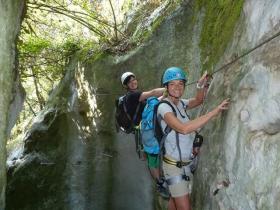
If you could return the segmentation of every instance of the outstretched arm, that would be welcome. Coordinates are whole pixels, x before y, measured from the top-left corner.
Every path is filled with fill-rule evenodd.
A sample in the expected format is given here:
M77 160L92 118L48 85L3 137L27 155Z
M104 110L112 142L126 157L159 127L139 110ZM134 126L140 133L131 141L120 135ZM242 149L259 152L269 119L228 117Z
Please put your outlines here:
M193 98L189 99L188 109L194 108L202 104L205 97L205 95L207 92L208 86L207 88L206 84L209 78L206 71L198 81L197 84L197 93L195 97L196 98Z
M203 89L198 89L197 92L196 97L194 98L189 99L188 107L186 108L190 109L194 108L202 104L204 99L205 93L206 95L207 89L205 88L201 88Z
M141 97L140 95L139 101L143 101L148 98L152 96L158 97L162 96L162 95L165 90L165 88L158 88L148 91L142 92Z
M164 120L168 125L170 127L176 131L183 134L191 133L191 132L195 131L203 126L210 120L224 110L227 110L229 105L229 99L225 99L221 104L211 111L204 115L197 118L186 123L184 123L180 122L172 112L169 112L164 115Z

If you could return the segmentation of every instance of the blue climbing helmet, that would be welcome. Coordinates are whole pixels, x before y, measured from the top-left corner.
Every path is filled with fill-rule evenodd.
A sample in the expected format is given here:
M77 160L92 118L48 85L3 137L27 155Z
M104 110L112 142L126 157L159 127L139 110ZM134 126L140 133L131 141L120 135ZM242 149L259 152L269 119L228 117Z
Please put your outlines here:
M163 86L167 85L168 82L175 80L183 80L185 83L187 80L187 78L186 74L181 68L177 67L171 67L167 69L166 70L164 73L162 80L162 84Z

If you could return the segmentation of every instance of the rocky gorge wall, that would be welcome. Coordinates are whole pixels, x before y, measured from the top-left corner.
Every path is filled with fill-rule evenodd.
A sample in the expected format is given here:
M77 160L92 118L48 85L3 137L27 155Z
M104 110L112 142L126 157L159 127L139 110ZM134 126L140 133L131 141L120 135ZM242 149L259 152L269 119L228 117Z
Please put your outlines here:
M22 12L23 14L24 1L19 0L13 1L7 1L1 0L0 3L0 62L0 88L1 92L0 97L0 162L0 209L4 209L5 203L6 172L6 142L10 132L14 124L18 114L20 112L23 101L24 95L23 89L19 83L17 66L16 55L16 42L18 34L20 29L21 20Z
M20 203L17 207L23 209L31 209L39 206L42 209L91 209L131 209L132 205L136 209L164 209L165 202L151 202L152 188L145 165L135 158L132 137L116 133L113 118L115 98L124 92L118 80L124 71L133 71L138 77L141 89L159 88L162 72L169 66L179 66L189 71L189 82L197 80L208 58L203 57L201 44L207 13L207 7L197 11L187 1L170 16L163 19L160 26L154 30L151 37L142 45L123 55L112 55L105 53L84 62L73 59L68 68L68 73L57 89L52 93L46 109L35 121L34 126L25 139L25 151L21 157L16 158L10 168L8 193L10 209L13 209L13 202L25 191L25 186L31 185L30 195L21 197ZM194 209L201 210L232 209L236 210L277 209L279 205L279 171L280 91L279 52L280 38L275 38L222 71L215 73L205 102L203 113L209 111L226 97L231 97L231 109L210 123L202 130L205 140L202 148L198 169L195 174L192 198ZM234 28L232 36L224 52L210 70L215 70L237 57L279 31L280 10L280 2L276 0L245 0ZM194 96L195 84L186 87L185 97ZM191 113L193 117L198 116L200 109ZM220 187L222 183L227 183L228 187ZM129 174L137 174L136 179ZM38 190L43 193L34 195ZM215 196L214 191L218 192Z
M214 80L209 92L207 104L208 109L223 97L231 97L231 107L228 113L214 123L210 123L203 131L206 141L202 151L199 169L196 176L193 196L197 209L238 209L242 210L257 209L278 209L280 192L279 183L279 157L280 105L280 65L279 61L280 55L279 50L280 40L279 36L240 60L225 71L214 74ZM280 1L254 1L246 0L244 4L242 14L235 31L234 37L217 67L226 61L231 60L235 57L256 46L263 41L279 33L279 24L280 18L279 13ZM213 193L223 181L229 183L229 187L223 187L215 197Z
M280 37L278 36L225 69L214 74L214 78L208 94L203 112L209 111L225 98L231 98L231 107L229 111L206 126L202 131L206 141L202 149L199 167L195 177L192 197L195 209L238 209L242 210L257 209L277 209L279 205L279 167L280 95L279 51ZM192 24L194 12L186 3L171 16L164 20L162 24L149 40L142 46L124 56L114 57L107 57L86 67L86 74L91 83L106 93L119 92L119 78L122 72L129 71L136 73L141 87L147 89L159 86L162 73L168 66L179 66L189 70L190 74L189 81L195 81L199 75L203 64L201 60L200 38L202 31L206 11L197 14L196 23ZM279 1L256 1L246 0L243 5L240 17L235 25L235 29L224 53L210 71L215 70L258 45L265 40L279 32ZM193 95L194 87L188 86L186 92L187 97ZM217 194L212 193L218 189ZM198 115L198 111L192 115ZM224 187L220 185L226 183Z
M34 118L31 129L25 134L23 151L17 153L9 159L8 181L6 201L7 201L6 209L74 209L130 209L132 205L136 209L151 209L152 197L151 198L149 175L142 162L138 161L134 151L134 144L130 136L123 135L116 137L115 133L108 126L109 122L104 120L105 116L113 113L108 108L108 102L104 101L97 103L97 97L93 94L95 90L88 82L84 74L84 68L74 56L67 66L67 73L59 85L52 93L44 110ZM127 145L119 147L114 143L121 141ZM135 183L138 178L143 181ZM127 194L131 196L127 202Z

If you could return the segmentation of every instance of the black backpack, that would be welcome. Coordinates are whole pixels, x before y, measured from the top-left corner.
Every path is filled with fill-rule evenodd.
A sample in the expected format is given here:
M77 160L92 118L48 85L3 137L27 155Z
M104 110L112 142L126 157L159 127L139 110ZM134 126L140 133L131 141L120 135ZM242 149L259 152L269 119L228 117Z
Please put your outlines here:
M127 111L126 104L127 99L127 95L124 95L115 100L115 107L116 105L115 114L115 122L117 131L121 130L122 131L126 133L132 133L134 130L135 126L134 121L139 111L141 103L139 101L139 104L137 106L136 111L133 117L133 120L130 116Z

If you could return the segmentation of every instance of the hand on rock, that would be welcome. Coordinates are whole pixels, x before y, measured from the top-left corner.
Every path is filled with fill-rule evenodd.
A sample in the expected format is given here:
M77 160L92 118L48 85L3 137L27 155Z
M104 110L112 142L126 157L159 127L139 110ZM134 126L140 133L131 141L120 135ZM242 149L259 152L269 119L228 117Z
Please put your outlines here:
M230 99L229 98L225 99L220 105L219 104L217 108L220 113L221 111L229 109L230 101Z

